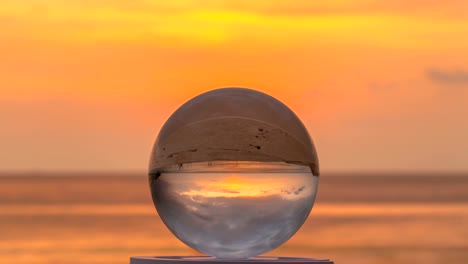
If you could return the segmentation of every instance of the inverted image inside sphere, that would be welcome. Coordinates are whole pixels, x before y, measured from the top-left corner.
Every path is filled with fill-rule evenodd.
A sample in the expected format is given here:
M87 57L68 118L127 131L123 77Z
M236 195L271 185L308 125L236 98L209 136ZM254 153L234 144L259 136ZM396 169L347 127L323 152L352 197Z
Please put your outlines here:
M191 99L178 108L161 128L152 151L149 167L150 183L153 200L160 216L171 232L187 245L203 253L223 259L244 259L265 253L283 244L297 231L308 217L314 202L318 183L319 167L316 150L306 128L292 110L278 100L262 92L243 88L223 88L206 92Z
M242 162L212 162L206 163L185 164L181 167L176 166L162 170L157 174L151 176L151 190L154 203L161 218L173 234L190 247L205 254L224 259L244 259L265 253L281 245L294 235L306 220L312 208L317 190L318 178L312 174L309 167L280 163Z
M280 162L309 166L314 175L319 175L319 165L314 145L304 125L292 110L278 100L262 92L243 88L224 88L206 92L189 100L177 109L164 124L159 133L151 155L149 168L150 174L162 168L180 164L215 161L247 161Z

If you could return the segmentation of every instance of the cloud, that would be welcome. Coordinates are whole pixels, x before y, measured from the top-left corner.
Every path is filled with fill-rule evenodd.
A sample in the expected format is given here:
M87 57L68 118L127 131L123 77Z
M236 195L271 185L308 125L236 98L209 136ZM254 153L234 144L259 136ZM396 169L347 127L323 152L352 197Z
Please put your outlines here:
M429 69L426 73L428 78L434 82L441 84L448 85L468 85L468 71L460 70L449 71L445 71L437 69Z
M299 188L295 188L288 190L284 190L286 189L281 190L281 193L289 195L294 194L294 195L298 195L307 187L303 186Z

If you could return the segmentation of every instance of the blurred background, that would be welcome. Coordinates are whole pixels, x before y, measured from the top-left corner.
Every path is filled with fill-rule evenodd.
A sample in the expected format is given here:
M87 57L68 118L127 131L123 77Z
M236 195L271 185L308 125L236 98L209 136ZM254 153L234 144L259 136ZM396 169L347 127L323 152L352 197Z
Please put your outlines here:
M230 86L248 87L268 93L285 103L303 120L315 142L320 158L322 173L316 206L303 228L289 242L269 255L325 257L340 263L460 263L468 260L468 3L454 0L442 1L394 0L269 1L219 0L136 1L38 0L0 1L0 263L127 263L130 255L198 254L179 242L167 231L154 210L147 184L146 169L152 144L164 122L176 108L194 96L211 89Z

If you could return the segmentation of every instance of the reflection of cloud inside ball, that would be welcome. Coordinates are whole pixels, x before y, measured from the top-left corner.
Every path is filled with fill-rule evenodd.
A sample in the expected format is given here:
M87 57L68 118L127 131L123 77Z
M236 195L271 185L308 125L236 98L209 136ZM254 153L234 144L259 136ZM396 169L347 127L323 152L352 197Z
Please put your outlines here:
M245 258L257 255L273 249L285 242L293 235L306 219L311 209L315 197L317 177L311 177L311 174L292 175L288 174L274 175L273 180L279 181L283 185L273 184L269 185L264 183L272 176L259 173L249 174L249 178L258 179L261 185L248 183L237 192L227 189L217 189L223 185L216 187L205 183L218 183L218 178L223 176L217 174L209 175L195 174L190 176L174 173L163 175L153 183L152 189L154 198L157 202L158 211L174 234L188 245L202 252L222 258ZM242 185L239 181L236 185Z

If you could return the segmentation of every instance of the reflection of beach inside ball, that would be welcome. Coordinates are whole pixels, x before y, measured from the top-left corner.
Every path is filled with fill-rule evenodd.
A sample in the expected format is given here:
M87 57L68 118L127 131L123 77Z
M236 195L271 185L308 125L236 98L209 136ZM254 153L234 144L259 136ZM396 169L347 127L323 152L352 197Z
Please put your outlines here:
M174 235L190 247L208 255L228 259L252 257L269 251L283 244L299 229L307 218L315 200L318 177L312 175L310 168L304 166L276 163L232 162L205 163L189 164L164 171L154 179L151 185L152 194L159 215Z
M161 129L152 152L149 169L149 177L153 200L161 218L171 231L183 242L194 249L209 255L226 259L239 259L252 257L269 251L279 246L289 239L302 225L310 212L316 195L319 172L318 160L314 145L305 127L296 115L285 105L271 96L253 90L241 88L225 88L207 92L191 99L174 112Z

